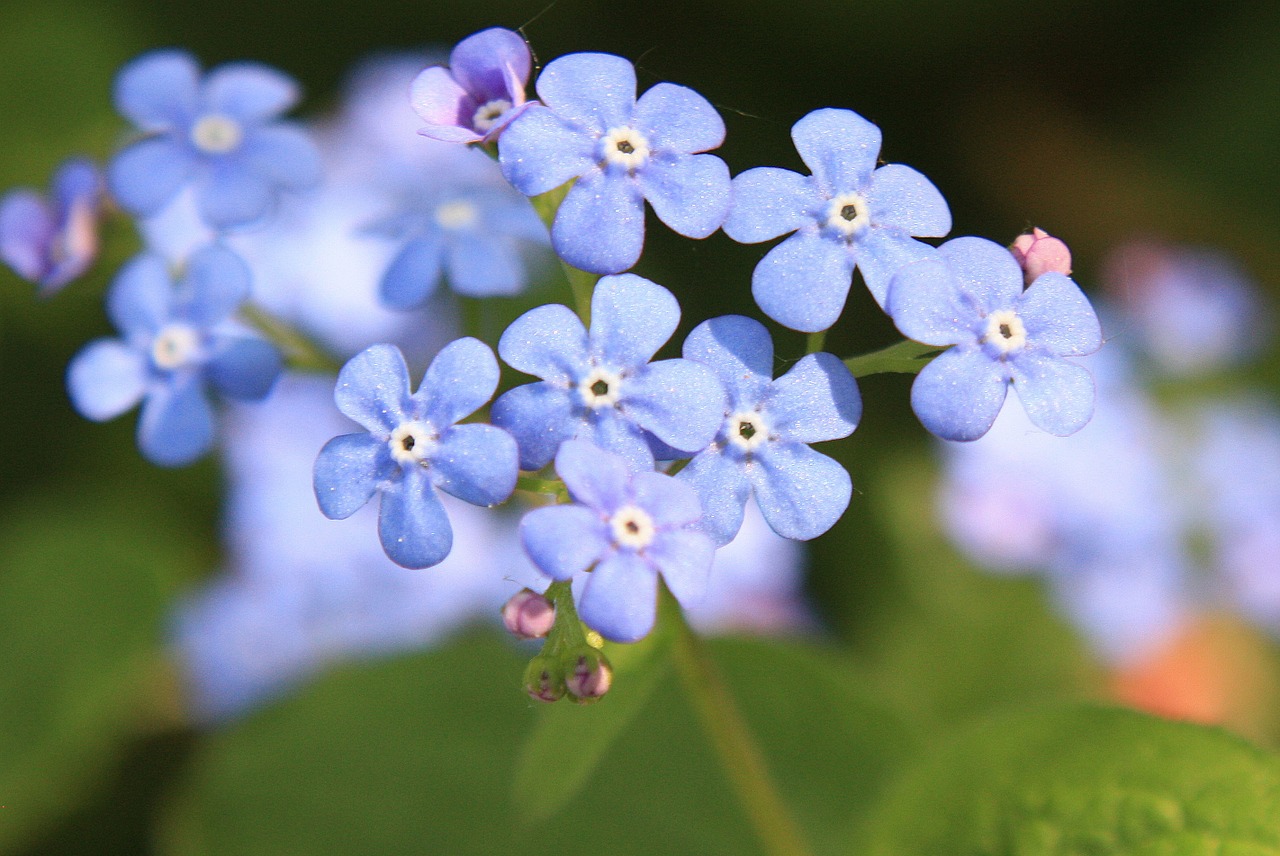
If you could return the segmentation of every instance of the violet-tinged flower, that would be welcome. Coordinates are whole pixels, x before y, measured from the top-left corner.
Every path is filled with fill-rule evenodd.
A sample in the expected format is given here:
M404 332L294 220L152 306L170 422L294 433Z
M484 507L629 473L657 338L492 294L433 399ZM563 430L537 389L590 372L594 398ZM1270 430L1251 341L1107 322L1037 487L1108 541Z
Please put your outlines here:
M141 217L156 214L188 184L194 185L199 213L212 228L223 229L256 220L268 212L281 191L301 189L314 184L319 178L319 156L309 136L300 128L277 118L298 100L298 88L292 79L266 66L245 62L225 64L202 76L196 60L184 51L169 50L147 53L124 66L115 82L116 109L136 124L144 136L118 153L107 169L110 189L123 208Z
M98 218L102 193L102 180L98 169L92 162L82 159L72 159L61 165L53 178L50 201L32 190L14 190L0 200L0 258L20 276L39 285L41 296L51 295L85 272L96 258L98 247Z
M459 42L452 51L448 68L433 66L422 71L412 83L411 98L413 108L427 125L418 131L422 135L445 142L472 143L492 141L526 106L525 89L531 69L531 54L523 38L514 31L495 27L477 33Z
M517 472L517 445L505 431L486 424L455 424L488 402L497 386L500 371L491 350L479 340L464 337L444 347L430 364L418 392L410 394L408 370L400 351L392 345L373 345L350 360L340 372L334 398L340 411L366 428L368 433L342 435L327 442L315 463L314 488L322 513L335 520L349 517L380 492L379 537L388 556L403 567L422 568L440 563L452 549L452 529L436 489L476 505L489 506L505 501L514 489Z
M1070 276L1072 269L1071 253L1065 242L1050 235L1036 226L1032 232L1019 235L1011 246L1010 251L1023 269L1025 282L1028 286L1043 273L1055 272Z
M610 640L629 642L642 638L654 627L659 574L680 603L694 603L704 595L715 548L709 537L692 526L702 512L694 489L663 473L630 471L627 460L581 440L564 443L556 457L556 470L574 500L573 504L544 507L530 512L521 523L521 539L534 564L555 580L567 580L584 571L592 570L580 596L579 613L584 622Z
M729 392L721 428L714 442L695 457L677 476L695 486L705 511L701 526L720 546L732 540L741 526L746 503L753 492L767 522L780 536L808 541L829 529L847 509L852 487L848 472L834 460L809 448L807 444L846 437L854 431L861 414L861 402L856 382L840 359L825 353L806 355L779 379L772 380L773 348L769 333L761 323L742 316L724 316L699 324L684 342L684 357L709 365Z
M951 230L950 208L934 185L916 170L896 163L875 168L882 138L879 128L850 110L826 108L809 113L793 126L791 134L799 154L812 173L809 177L782 168L762 167L748 170L733 179L733 205L724 224L726 235L741 243L756 243L794 233L767 253L754 270L751 287L757 303L767 316L792 329L813 333L830 327L840 316L857 267L877 303L884 307L891 278L901 266L928 257L934 249L910 236L941 237Z
M576 179L558 209L552 230L552 246L570 265L598 274L618 273L632 267L640 257L644 238L644 202L646 198L661 221L685 237L705 238L721 226L729 206L730 182L727 166L717 156L700 154L721 145L725 131L722 119L707 100L690 89L669 83L658 83L637 100L634 66L625 59L608 54L582 53L561 57L549 64L537 79L537 92L543 103L529 106L498 138L503 175L522 193L534 197Z
M237 255L215 244L193 255L176 286L164 261L153 255L140 255L122 269L107 296L107 311L123 338L93 341L74 357L68 368L67 383L73 405L85 417L98 421L110 420L142 402L137 438L142 455L158 465L177 466L190 463L208 451L214 441L214 422L207 386L230 398L253 400L266 396L281 369L281 357L275 346L233 321L231 316L249 295L250 270Z
M652 439L691 455L712 442L723 418L724 390L714 374L704 365L683 358L648 362L675 331L681 315L677 301L666 289L631 273L601 278L593 294L590 332L570 309L560 304L544 305L524 314L509 326L499 341L499 354L516 370L542 378L541 382L516 387L496 399L492 409L493 423L513 433L519 445L521 469L536 470L551 462L563 441L575 438L589 439L602 448L623 455L637 470L653 467Z
M1094 381L1086 369L1063 358L1091 354L1101 346L1101 329L1093 309L1076 284L1066 276L1053 272L1042 275L1024 292L1022 269L1007 249L983 238L956 238L940 246L937 256L905 266L893 279L886 307L900 330L908 337L926 344L951 347L923 368L912 386L912 406L924 426L942 439L973 440L985 434L1001 409L1009 386L1013 386L1033 424L1061 437L1078 431L1093 415Z

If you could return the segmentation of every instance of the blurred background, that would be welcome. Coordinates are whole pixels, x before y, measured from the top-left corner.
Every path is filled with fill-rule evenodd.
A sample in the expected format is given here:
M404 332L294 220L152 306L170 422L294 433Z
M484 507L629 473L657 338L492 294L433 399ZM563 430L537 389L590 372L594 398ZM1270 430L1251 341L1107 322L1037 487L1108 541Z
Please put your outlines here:
M955 235L981 235L1005 244L1037 225L1071 245L1077 281L1105 310L1104 326L1121 365L1097 369L1143 417L1083 455L1096 478L1071 496L1087 508L1124 489L1125 465L1145 455L1178 473L1157 478L1111 519L1127 533L1158 520L1178 555L1150 575L1068 570L1069 559L1015 537L1041 526L1044 542L1067 543L1057 511L993 508L983 486L1049 481L1045 463L1069 447L962 460L926 435L908 408L909 376L884 374L861 381L866 417L853 438L824 448L850 468L857 492L843 521L808 548L803 585L738 606L736 626L795 631L821 653L825 690L792 689L793 664L778 652L725 642L725 668L738 689L751 688L748 717L779 749L780 778L804 790L801 811L825 851L909 747L952 725L999 709L1057 698L1116 700L1168 715L1217 722L1266 746L1280 745L1280 528L1279 363L1266 318L1280 291L1280 7L1273 3L895 0L865 3L595 2L187 2L4 0L0 7L0 187L42 187L67 154L107 159L127 129L111 107L111 78L122 63L151 47L186 47L206 65L253 58L293 74L306 88L297 116L316 119L339 111L351 70L372 54L437 51L489 25L521 29L541 65L569 51L611 51L636 62L641 90L666 79L695 88L719 108L729 129L721 154L735 174L758 164L801 169L788 129L811 109L853 108L884 130L883 161L907 163L931 178L951 204ZM48 301L8 270L0 270L0 402L7 434L0 466L0 852L16 854L507 852L659 852L633 832L662 830L698 853L753 853L730 802L702 802L723 789L701 735L669 678L563 813L520 820L510 772L539 716L518 688L525 651L500 640L490 620L466 609L395 643L361 643L353 665L334 644L277 688L258 686L226 716L192 710L198 656L173 657L181 604L240 557L224 500L242 462L215 456L185 470L159 470L136 453L133 416L100 425L81 420L69 407L62 378L69 358L91 338L112 334L100 302L113 271L139 247L131 226L117 218L106 225L103 256L88 276ZM765 246L741 247L720 234L696 243L652 227L638 272L672 289L685 309L679 338L703 318L732 311L755 315L748 282ZM858 287L826 347L843 357L892 343L899 334ZM212 646L282 648L291 625L264 615L258 636L232 632ZM564 299L549 271L542 291L494 310L481 321L494 331L532 302ZM812 730L849 734L836 756L803 741ZM803 353L802 336L774 328L783 363ZM800 558L788 552L767 560L798 574ZM1085 547L1094 566L1114 555Z

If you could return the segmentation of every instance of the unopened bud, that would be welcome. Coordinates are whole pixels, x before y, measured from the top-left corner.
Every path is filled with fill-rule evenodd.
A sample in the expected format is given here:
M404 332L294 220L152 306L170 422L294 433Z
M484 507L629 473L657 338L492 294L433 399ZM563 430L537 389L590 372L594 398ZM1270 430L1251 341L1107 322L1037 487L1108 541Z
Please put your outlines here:
M1055 272L1067 275L1071 273L1071 252L1064 242L1051 236L1043 230L1037 227L1029 234L1022 234L1014 242L1010 249L1015 258L1023 269L1025 281L1028 285L1045 272Z
M541 701L554 702L564 696L566 689L563 668L558 658L539 655L532 660L526 668L524 679L525 688L531 697Z
M502 608L502 616L504 624L508 631L519 638L526 639L542 638L548 634L554 625L555 619L555 608L547 598L529 589L523 589L508 600Z
M607 658L598 650L589 646L582 646L572 651L567 659L569 668L565 683L568 693L579 702L593 701L601 697L609 691L612 681L612 668Z

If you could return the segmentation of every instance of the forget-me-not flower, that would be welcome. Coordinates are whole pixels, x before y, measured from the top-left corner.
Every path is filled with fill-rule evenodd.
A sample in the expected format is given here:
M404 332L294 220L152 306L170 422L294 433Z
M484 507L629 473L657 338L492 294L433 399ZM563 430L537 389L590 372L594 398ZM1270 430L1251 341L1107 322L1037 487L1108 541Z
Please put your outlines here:
M433 66L422 71L413 82L410 96L413 108L427 125L418 132L430 138L453 143L474 143L493 140L524 109L526 102L525 89L531 69L531 56L528 46L519 34L510 30L494 27L477 33L459 42L450 54L449 67Z
M793 126L791 136L802 159L812 172L811 177L781 168L761 167L748 170L733 179L733 205L723 227L727 235L741 243L756 243L795 233L769 251L753 271L752 290L757 303L767 316L790 328L807 332L823 331L834 324L843 309L856 266L874 298L883 308L892 275L903 265L926 257L934 249L911 236L941 237L951 230L950 208L934 185L918 171L897 163L875 168L882 138L878 127L850 110L826 108L809 113Z
M556 469L574 503L534 509L521 522L521 539L534 564L555 580L567 580L584 571L592 570L580 597L579 612L584 622L610 640L629 642L645 637L655 622L659 574L680 603L695 603L704 595L715 549L712 539L692 526L702 513L695 490L676 479L658 472L631 472L627 461L582 440L563 443L556 457Z
M724 390L710 368L684 358L649 362L677 328L681 311L675 298L667 289L631 273L602 278L593 293L590 332L570 309L560 304L544 305L524 314L509 326L499 341L499 354L513 368L543 379L508 391L493 402L492 422L510 431L519 443L521 468L534 471L551 462L563 441L574 438L590 439L601 448L623 455L634 468L645 469L653 467L653 437L674 449L694 455L712 442L723 418Z
M855 380L840 360L828 353L807 354L779 379L772 379L773 351L771 336L761 323L742 316L722 316L699 324L684 342L684 356L712 367L728 391L728 403L716 441L697 455L678 475L696 488L705 511L701 526L720 546L732 540L741 526L746 504L753 490L766 521L781 536L808 541L828 530L846 510L853 489L848 473L837 461L809 448L807 444L846 437L855 429L861 414L861 400Z
M887 307L898 328L909 338L931 345L952 346L922 369L912 386L911 405L923 425L934 434L948 440L974 440L987 432L1001 409L1009 386L1015 388L1028 416L1037 427L1060 436L1072 434L1087 423L1093 412L1095 384L1088 370L1064 358L1094 353L1102 344L1099 321L1086 297L1071 279L1057 272L1044 273L1023 291L1023 271L1009 250L985 239L964 236L941 245L937 256L905 266L893 279Z
M76 158L62 164L53 178L50 201L32 190L15 190L0 199L0 258L22 277L39 285L41 294L46 296L55 292L85 272L96 258L98 247L98 219L102 190L102 181L98 168L90 161Z
M275 346L233 321L231 316L249 295L251 274L247 266L236 254L216 244L194 253L175 286L165 261L152 254L139 256L123 268L108 293L107 310L122 339L101 339L87 345L69 364L67 382L74 407L87 418L104 422L143 402L137 437L142 454L154 463L170 467L190 463L208 451L214 440L214 419L206 387L232 398L252 400L266 396L280 371L281 357Z
M517 447L508 433L489 424L455 424L488 402L499 382L498 362L487 345L470 337L447 344L433 359L417 392L410 393L408 369L399 348L385 344L373 345L347 362L339 375L334 397L340 411L366 428L367 432L336 436L323 447L315 463L314 488L321 511L333 520L349 517L380 492L379 536L389 558L406 568L423 568L440 563L452 549L453 532L437 489L475 505L488 506L504 502L514 490L517 473Z
M225 64L202 76L196 60L184 51L166 50L147 53L123 67L115 82L115 107L138 127L143 137L120 151L108 167L108 185L121 206L137 216L155 215L188 184L194 185L199 213L211 228L223 229L256 220L269 211L280 191L305 188L319 179L319 155L306 132L278 117L298 100L298 88L292 79L267 66L245 62Z
M582 270L602 274L618 273L632 267L640 257L644 238L644 203L646 198L659 218L680 235L703 239L720 227L728 210L731 184L727 167L717 156L700 154L721 145L725 131L722 118L705 98L686 87L659 82L637 100L634 65L621 57L595 53L577 53L551 61L538 78L536 88L542 103L529 106L498 138L503 173L517 189L529 196L539 195L576 179L557 211L552 230L552 245L565 261Z

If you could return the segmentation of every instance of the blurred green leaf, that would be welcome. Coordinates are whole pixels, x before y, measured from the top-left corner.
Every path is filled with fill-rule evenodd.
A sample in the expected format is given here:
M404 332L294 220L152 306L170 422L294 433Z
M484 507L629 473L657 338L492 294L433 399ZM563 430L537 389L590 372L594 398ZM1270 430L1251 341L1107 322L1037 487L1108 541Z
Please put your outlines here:
M847 852L880 856L934 853L962 856L985 854L1118 854L1280 854L1280 759L1220 730L1167 721L1119 709L1071 706L1003 716L973 727L915 765L896 784L866 824L866 836Z

